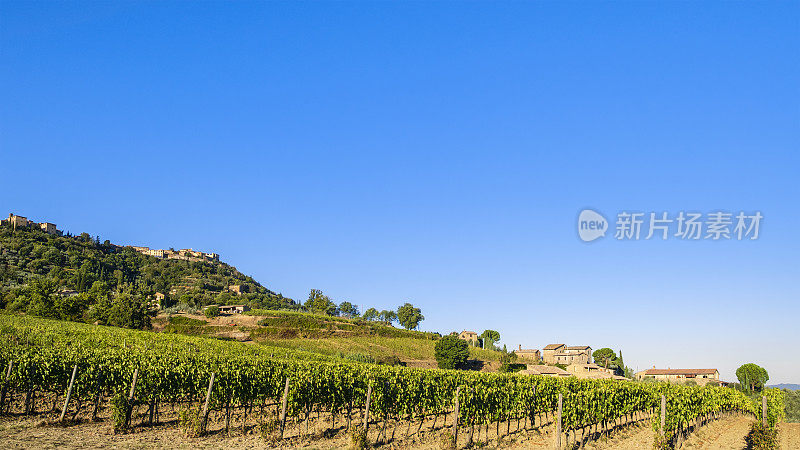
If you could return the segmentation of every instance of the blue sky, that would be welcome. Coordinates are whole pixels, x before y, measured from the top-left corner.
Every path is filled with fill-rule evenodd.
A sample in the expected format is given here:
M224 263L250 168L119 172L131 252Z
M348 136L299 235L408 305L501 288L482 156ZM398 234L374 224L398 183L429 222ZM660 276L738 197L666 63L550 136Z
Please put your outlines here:
M408 300L424 310L423 329L440 331L496 329L509 347L540 347L555 342L621 349L631 367L717 367L729 381L740 364L753 361L768 368L772 382L800 382L800 362L791 357L800 341L798 210L800 159L800 4L727 2L533 3L372 3L5 2L0 5L0 208L117 243L210 250L275 291L302 301L312 287L365 307L393 308ZM587 206L603 213L613 222L618 211L762 212L764 218L757 241L617 241L609 237L587 244L577 238L576 217Z

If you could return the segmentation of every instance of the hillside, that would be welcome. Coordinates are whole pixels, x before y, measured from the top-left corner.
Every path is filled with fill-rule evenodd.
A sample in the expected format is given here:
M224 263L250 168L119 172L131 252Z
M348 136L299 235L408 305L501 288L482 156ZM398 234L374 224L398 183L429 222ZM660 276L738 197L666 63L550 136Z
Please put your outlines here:
M439 334L400 329L381 323L356 318L352 319L291 311L253 310L243 314L208 318L202 315L161 313L153 321L153 330L161 332L250 342L277 349L276 353L291 350L306 352L342 360L426 368L436 368L434 353L435 341L439 338ZM472 369L486 371L497 370L502 352L470 347L470 365Z
M395 365L400 364L416 367L435 367L434 346L438 334L398 329L388 324L391 320L376 319L394 313L385 310L371 319L338 317L337 306L319 291L314 290L312 302L319 302L319 311L334 310L333 314L315 314L298 312L305 307L268 289L228 264L216 261L191 261L160 258L143 254L130 247L101 242L85 233L78 236L59 236L36 229L0 226L0 306L7 311L57 319L153 330L161 332L254 342L277 349L296 349L336 358ZM226 316L210 319L201 315L202 307L211 304L245 304L254 309L245 315ZM480 370L496 369L501 352L471 348L472 368ZM241 294L230 292L232 286L237 286ZM156 301L156 293L163 293L166 297Z
M166 260L142 254L131 248L100 241L84 233L78 236L58 236L33 228L12 229L8 226L0 226L0 307L13 311L69 320L109 322L108 312L102 310L116 307L117 312L137 310L140 314L153 299L158 291L166 296L161 302L165 307L180 303L188 307L198 308L210 304L245 303L255 308L280 308L293 306L295 302L266 288L234 267L221 262ZM140 325L145 319L134 317L129 324ZM238 286L241 296L228 291L230 286Z

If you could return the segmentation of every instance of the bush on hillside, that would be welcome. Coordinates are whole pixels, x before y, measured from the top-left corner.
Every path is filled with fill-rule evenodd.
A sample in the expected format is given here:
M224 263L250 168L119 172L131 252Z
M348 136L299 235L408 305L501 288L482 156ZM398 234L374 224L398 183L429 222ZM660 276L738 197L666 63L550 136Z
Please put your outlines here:
M211 305L207 307L206 308L204 312L204 313L207 318L214 318L219 316L220 315L220 311L219 306L215 305Z
M446 369L456 369L463 368L467 361L469 354L468 346L467 342L456 337L452 336L446 336L436 342L435 347L435 357L439 368Z

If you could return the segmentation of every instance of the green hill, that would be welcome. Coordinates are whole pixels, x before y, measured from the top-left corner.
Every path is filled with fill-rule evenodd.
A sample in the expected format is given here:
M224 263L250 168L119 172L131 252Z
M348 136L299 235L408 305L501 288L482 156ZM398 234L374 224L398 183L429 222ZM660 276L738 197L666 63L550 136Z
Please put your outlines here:
M115 245L107 241L103 243L85 233L79 236L56 236L34 228L13 229L8 226L0 226L0 306L12 311L25 312L45 317L84 321L97 321L137 328L147 319L138 318L129 323L112 323L118 318L109 318L109 312L103 309L116 308L115 314L141 315L153 301L157 292L166 294L161 306L167 307L180 303L190 308L200 308L209 304L245 303L254 308L283 308L296 306L293 301L266 288L228 264L217 262L160 259L142 254L129 247ZM242 293L238 295L228 292L228 286L238 285Z
M393 311L377 311L371 308L361 317L345 318L337 315L358 316L357 310L347 302L337 305L320 291L314 289L303 306L270 290L228 264L216 261L192 261L160 258L143 254L129 247L99 241L85 233L78 236L57 236L37 229L0 226L0 307L11 313L21 313L48 318L143 329L208 338L247 341L273 348L278 353L291 349L341 359L425 367L435 367L434 346L439 334L398 329L389 324L398 318ZM248 314L207 318L201 314L201 308L211 304L245 304L253 308ZM491 369L500 358L500 352L470 348L475 368ZM241 294L229 292L229 286L238 286ZM156 302L156 293L163 293L166 297ZM314 315L300 310L318 311Z

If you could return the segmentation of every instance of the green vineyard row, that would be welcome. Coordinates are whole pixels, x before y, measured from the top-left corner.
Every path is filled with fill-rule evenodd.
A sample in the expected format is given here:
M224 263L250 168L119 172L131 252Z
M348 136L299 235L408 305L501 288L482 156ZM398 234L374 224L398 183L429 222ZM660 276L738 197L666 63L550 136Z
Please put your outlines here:
M64 396L74 365L78 367L72 398L94 398L100 393L111 396L127 392L131 387L134 370L138 370L135 397L146 401L173 402L198 402L204 399L211 374L215 374L212 396L212 407L273 404L282 398L285 380L289 378L288 414L299 418L314 410L346 414L364 407L368 385L372 386L370 411L377 417L396 417L412 419L451 412L459 386L459 422L466 425L483 424L553 412L556 408L559 394L563 396L562 422L564 431L629 417L635 412L654 412L658 418L662 394L667 400L666 428L668 432L680 429L698 417L723 411L736 410L760 416L761 406L737 390L720 387L706 387L604 380L559 379L539 376L405 368L336 361L288 350L278 353L272 348L218 340L129 330L21 316L0 315L0 367L13 366L5 386L19 392L29 389ZM767 390L769 422L778 422L783 415L783 398L780 391Z

